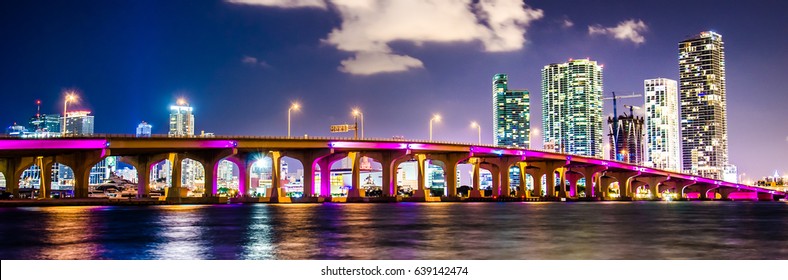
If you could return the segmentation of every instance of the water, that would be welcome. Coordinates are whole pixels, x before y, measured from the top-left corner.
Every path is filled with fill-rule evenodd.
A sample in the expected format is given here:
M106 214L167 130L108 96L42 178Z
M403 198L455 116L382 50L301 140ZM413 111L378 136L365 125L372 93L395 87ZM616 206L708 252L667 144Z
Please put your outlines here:
M788 259L788 202L599 202L595 203L453 203L230 205L180 206L48 207L13 208L0 209L0 259Z

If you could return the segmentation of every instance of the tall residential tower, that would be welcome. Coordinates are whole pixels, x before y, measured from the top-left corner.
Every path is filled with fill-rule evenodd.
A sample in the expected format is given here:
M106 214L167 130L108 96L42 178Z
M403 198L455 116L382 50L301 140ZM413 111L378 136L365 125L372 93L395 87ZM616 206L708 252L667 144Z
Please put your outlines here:
M681 150L679 130L679 108L677 86L677 81L664 78L657 78L644 80L645 104L646 153L646 165L659 169L679 172L682 170L681 163Z
M681 117L682 153L683 171L709 178L722 179L725 168L728 163L727 123L726 101L725 62L724 47L721 35L711 31L705 31L689 39L679 42L680 99Z
M603 67L596 62L588 59L577 59L562 63L546 65L542 70L542 90L543 136L545 147L554 147L555 151L594 157L603 157L603 137L602 96L603 88L602 73Z
M194 131L194 121L193 108L188 105L175 105L170 107L169 128L168 136L193 136L195 132Z
M528 148L530 147L530 99L528 90L508 90L508 74L496 74L493 78L493 82L492 86L493 92L493 119L494 145L503 146L510 146Z

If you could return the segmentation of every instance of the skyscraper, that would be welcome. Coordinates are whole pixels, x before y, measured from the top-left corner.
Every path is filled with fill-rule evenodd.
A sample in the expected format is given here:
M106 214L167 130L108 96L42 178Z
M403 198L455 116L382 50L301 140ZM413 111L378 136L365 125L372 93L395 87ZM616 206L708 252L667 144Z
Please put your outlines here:
M92 135L94 132L94 116L91 116L89 111L71 111L66 114L66 127L65 135L73 136L77 136Z
M645 165L660 169L672 171L681 171L681 151L679 129L679 107L677 85L677 81L664 78L657 78L644 80L645 104L646 154L646 160Z
M530 148L530 99L528 90L508 90L508 74L496 74L493 78L493 119L494 145L505 146L510 146Z
M602 73L603 67L596 62L588 59L569 60L568 62L547 65L542 69L543 139L546 147L554 147L555 151L595 157L603 157L603 135L602 96L603 88Z
M711 31L705 31L689 39L679 42L680 100L681 116L682 154L683 168L685 172L716 179L722 179L724 169L728 162L727 123L725 69L724 47L721 35Z
M169 128L168 136L194 136L194 121L193 108L187 105L174 105L170 107Z

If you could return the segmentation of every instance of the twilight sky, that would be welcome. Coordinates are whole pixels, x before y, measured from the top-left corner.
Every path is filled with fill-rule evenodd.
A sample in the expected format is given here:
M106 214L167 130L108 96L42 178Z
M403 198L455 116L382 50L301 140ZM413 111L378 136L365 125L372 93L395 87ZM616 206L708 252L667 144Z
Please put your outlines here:
M786 1L575 1L527 0L524 7L519 0L463 1L347 1L343 0L117 1L19 1L0 1L0 125L24 122L35 113L35 100L42 99L42 113L61 113L64 89L78 89L81 99L74 107L92 111L96 115L96 133L132 133L141 120L153 124L155 133L166 133L168 106L183 96L195 107L197 129L222 135L286 135L287 106L293 101L302 103L302 111L293 114L293 135L330 136L328 125L351 121L350 109L357 106L365 113L367 137L427 139L430 115L440 113L444 120L433 128L435 140L476 142L476 131L468 126L472 120L482 124L484 142L492 143L491 77L496 73L509 73L511 87L531 90L532 127L541 130L540 69L547 64L588 57L604 65L604 92L643 92L643 79L658 77L678 79L677 42L701 31L712 30L722 34L726 49L730 160L750 179L788 170L788 121L784 115L788 97L784 85L788 60L788 30L785 17ZM622 104L643 105L643 99L623 99ZM606 104L606 114L612 114L612 104ZM541 148L541 139L533 142Z

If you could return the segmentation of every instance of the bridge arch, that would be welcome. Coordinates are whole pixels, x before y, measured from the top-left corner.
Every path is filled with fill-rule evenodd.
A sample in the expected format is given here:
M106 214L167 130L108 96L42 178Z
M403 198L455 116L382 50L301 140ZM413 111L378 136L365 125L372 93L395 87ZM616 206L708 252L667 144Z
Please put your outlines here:
M164 196L166 189L172 186L172 163L167 157L160 159L153 159L149 166L149 179L148 177L150 188L150 193L155 193Z
M446 171L446 163L441 160L431 159L427 159L426 161L424 174L425 178L425 187L431 196L447 196L447 185L445 181L447 177L445 173Z
M303 177L307 176L309 175L304 173L301 177L298 171L304 171L304 165L301 159L289 156L285 152L280 159L280 178L282 182L281 186L285 194L290 197L303 197L305 194L303 185L305 181Z

